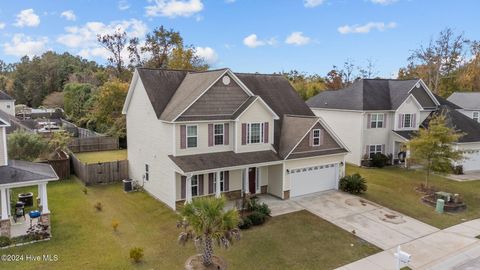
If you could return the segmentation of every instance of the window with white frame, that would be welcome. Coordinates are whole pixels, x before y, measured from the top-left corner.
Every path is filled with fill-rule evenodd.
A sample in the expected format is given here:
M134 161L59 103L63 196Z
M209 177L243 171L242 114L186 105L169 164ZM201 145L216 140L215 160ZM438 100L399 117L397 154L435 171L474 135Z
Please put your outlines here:
M215 124L214 127L214 144L217 145L223 145L224 143L224 124Z
M382 113L373 113L371 114L370 115L370 128L383 128L384 126L384 114Z
M196 125L186 126L187 132L186 131L187 143L187 148L192 148L197 147L197 139L198 141L197 132L197 127Z
M314 129L313 132L313 146L319 146L321 141L321 137L320 139L321 134L321 130L319 129Z
M410 128L414 127L413 119L413 117L414 119L413 114L403 114L403 125L401 125L405 128Z
M382 145L378 144L376 145L369 145L369 157L370 159L373 158L374 155L378 153L382 153Z
M472 113L472 119L478 122L479 122L479 113L480 112L476 111Z
M248 142L249 144L262 143L263 141L263 123L249 123L248 126L248 137L247 135Z
M145 176L144 176L146 181L149 181L149 165L147 164L145 164Z
M219 180L220 186L220 191L223 192L224 192L224 181L225 177L224 177L225 175L223 171L221 171L220 174L220 182ZM215 173L214 176L214 192L216 191L217 179L216 180L217 176L217 173Z
M194 196L198 196L199 194L199 188L198 177L199 176L195 175L193 177L192 175L191 182L191 191L192 197Z

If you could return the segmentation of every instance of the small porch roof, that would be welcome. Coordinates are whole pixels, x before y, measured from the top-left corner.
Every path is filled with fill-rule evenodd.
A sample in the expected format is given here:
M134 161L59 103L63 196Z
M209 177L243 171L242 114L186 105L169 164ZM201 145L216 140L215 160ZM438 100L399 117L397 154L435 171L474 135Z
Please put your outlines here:
M57 175L53 169L49 164L44 164L24 161L16 160L9 160L8 165L4 166L0 166L0 187L5 188L26 186L35 184L39 182L44 182L57 180L59 179Z
M404 141L408 141L412 138L413 138L417 131L418 130L407 130L397 131L393 130L393 133L398 137Z
M170 155L169 157L177 166L180 169L185 173L189 173L209 171L228 168L243 167L250 165L254 166L281 163L282 159L280 159L276 153L270 150L265 151L261 151L241 153L236 153L232 151L213 153L179 156L174 156Z

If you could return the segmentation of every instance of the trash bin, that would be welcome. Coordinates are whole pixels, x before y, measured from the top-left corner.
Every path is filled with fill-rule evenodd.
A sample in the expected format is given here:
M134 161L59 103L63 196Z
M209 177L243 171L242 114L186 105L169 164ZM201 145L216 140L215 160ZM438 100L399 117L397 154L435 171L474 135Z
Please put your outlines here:
M132 179L125 179L122 181L124 186L124 191L127 192L131 192L133 189L133 183Z
M441 213L445 212L444 211L445 201L442 199L437 199L436 208L436 212Z
M27 192L29 193L24 193L18 194L18 200L24 203L26 208L27 207L33 206L33 193L31 192Z

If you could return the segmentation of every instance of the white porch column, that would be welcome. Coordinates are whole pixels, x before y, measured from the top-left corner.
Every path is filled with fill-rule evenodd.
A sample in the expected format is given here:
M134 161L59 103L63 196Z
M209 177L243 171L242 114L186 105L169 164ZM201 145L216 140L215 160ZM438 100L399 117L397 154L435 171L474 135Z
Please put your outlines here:
M7 194L7 212L8 216L11 216L11 206L10 189L8 188L6 188Z
M7 196L7 192L6 188L1 188L0 191L1 212L1 220L5 220L9 219L8 214L8 203L9 199Z
M41 194L40 198L42 206L42 214L46 214L50 213L48 206L47 186L47 183L42 183L38 185L41 186Z
M43 205L42 192L43 194L42 190L43 186L40 184L38 184L37 187L37 191L38 193L37 198L39 198L39 203L38 207L41 208L39 207Z
M186 180L186 202L189 203L192 201L192 192L191 183L192 175L187 175Z
M215 173L215 197L218 198L221 196L220 183L220 171L219 171Z
M244 181L244 193L248 194L250 193L249 190L249 181L248 172L248 168L245 168L243 173Z

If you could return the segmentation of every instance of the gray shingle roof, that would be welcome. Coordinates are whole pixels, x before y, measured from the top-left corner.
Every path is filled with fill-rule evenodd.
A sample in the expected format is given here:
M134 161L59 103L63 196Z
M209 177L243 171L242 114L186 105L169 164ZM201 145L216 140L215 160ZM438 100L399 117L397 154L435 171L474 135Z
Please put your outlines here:
M0 100L14 100L13 98L4 91L0 90Z
M34 181L51 180L57 180L58 178L55 172L50 165L46 164L37 163L17 160L9 160L8 165L6 166L0 166L0 185L13 183L30 182Z
M288 154L292 151L296 144L299 142L318 120L318 117L312 116L304 116L284 115L282 122L282 127L280 139L279 150L279 154L281 158L286 158Z
M456 92L451 95L451 96L446 99L462 108L470 110L480 110L480 92Z
M322 92L311 98L305 103L312 108L328 108L335 109L358 110L394 110L398 108L409 95L409 92L419 80L402 80L380 79L362 79L356 81L348 87L338 90L331 90Z

